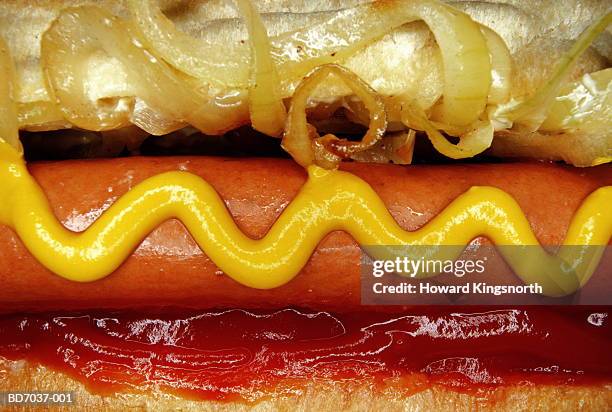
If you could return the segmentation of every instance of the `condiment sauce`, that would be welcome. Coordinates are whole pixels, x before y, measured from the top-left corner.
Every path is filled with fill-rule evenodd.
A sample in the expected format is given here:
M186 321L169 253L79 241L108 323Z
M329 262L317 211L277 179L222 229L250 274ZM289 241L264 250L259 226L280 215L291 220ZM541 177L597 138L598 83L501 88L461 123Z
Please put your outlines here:
M382 389L388 381L401 382L407 391L414 392L435 385L442 385L458 391L483 391L503 385L528 382L535 383L579 385L612 381L612 329L607 309L578 307L476 308L420 307L393 314L375 312L335 314L287 309L274 312L256 312L237 310L192 313L178 312L160 315L129 313L101 313L6 315L0 318L0 355L10 359L25 359L64 372L81 381L93 392L144 391L156 388L191 398L252 401L280 390L297 391L308 382L366 381Z

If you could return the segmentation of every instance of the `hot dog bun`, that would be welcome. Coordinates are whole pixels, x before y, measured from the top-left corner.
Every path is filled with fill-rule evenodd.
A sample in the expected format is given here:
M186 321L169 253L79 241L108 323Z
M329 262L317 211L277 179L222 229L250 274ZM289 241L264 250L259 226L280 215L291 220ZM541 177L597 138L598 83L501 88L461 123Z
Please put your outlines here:
M80 58L84 66L74 82L83 81L94 106L112 105L123 99L117 110L129 107L130 118L113 126L78 121L68 115L72 109L66 107L76 96L63 97L55 90L62 81L49 79L51 69L63 64L65 58L51 59L56 50L71 48L59 45L43 47L63 10L67 7L93 5L89 0L75 1L46 0L22 2L8 1L0 9L0 34L8 43L16 65L16 100L20 129L34 131L64 129L76 126L88 130L120 129L132 123L155 135L170 133L190 123L206 133L216 135L250 123L246 92L249 63L249 48L243 23L237 10L225 2L187 3L180 1L163 2L160 9L168 19L167 23L196 44L227 44L227 54L206 53L214 67L232 66L230 73L239 73L238 89L224 84L211 87L207 76L196 76L201 89L210 93L205 103L195 104L206 107L199 119L194 119L173 113L165 102L154 104L145 99L136 84L145 83L148 90L156 81L163 85L166 81L145 79L126 70L125 61L119 61L113 50L105 50L99 45L92 45L90 52ZM583 29L609 11L603 0L572 0L561 5L553 1L540 2L536 14L530 2L515 0L510 2L490 1L466 1L448 2L479 24L488 27L500 37L512 66L512 75L507 77L507 95L493 117L498 132L510 126L502 113L509 107L530 97L553 76L556 65L551 63L560 59ZM439 47L433 34L423 23L408 19L405 24L392 27L341 58L342 48L330 50L326 61L339 63L353 71L390 104L396 96L412 96L426 109L441 98L446 80ZM522 156L560 160L579 166L596 165L610 157L610 134L603 121L597 120L583 124L575 118L570 122L551 122L542 135L527 129L512 128L512 139L501 135L492 141L492 153L505 157ZM369 5L361 1L307 2L297 1L256 2L270 37L279 39L311 28L328 21L333 25L337 17L359 7L366 19L373 19L386 7L399 9L401 2L382 2ZM604 90L611 58L610 33L604 32L569 70L565 79L583 92L582 83L591 84L591 73L605 78L598 87ZM326 113L330 106L345 105L344 99L354 100L353 92L331 77L325 80L310 99L314 110ZM125 1L94 2L103 11L136 25ZM295 87L307 72L302 70L295 78L280 79L287 84L282 98L289 99ZM331 34L322 26L309 35L325 38ZM288 41L280 55L298 54ZM400 118L390 112L389 119L396 131ZM548 133L554 134L554 142L542 145ZM141 38L132 41L138 44L144 42ZM465 77L480 77L474 73Z
M154 306L269 308L292 306L331 310L360 307L359 278L360 249L353 239L345 232L333 232L322 241L301 274L286 285L270 290L259 290L243 286L226 276L220 275L217 268L198 247L180 221L173 220L164 223L152 233L115 273L99 281L84 284L67 281L49 272L33 258L13 231L7 227L0 227L0 243L9 246L0 248L0 260L5 262L0 269L0 307L1 311L109 308L128 308ZM58 218L71 230L83 231L110 205L137 183L155 174L170 170L186 170L202 177L218 191L241 230L250 237L261 238L296 195L306 178L305 172L292 161L279 159L166 158L147 158L131 157L126 159L51 162L30 164L30 169L45 191ZM514 197L527 217L539 242L544 245L554 245L562 242L572 216L585 197L599 187L612 184L609 165L581 170L568 167L531 163L490 164L484 165L415 166L408 169L399 166L350 163L342 167L368 182L382 199L394 218L405 230L415 230L433 218L458 196L476 184L498 187Z
M533 93L534 89L549 77L554 67L549 63L556 60L587 25L607 11L606 2L601 0L570 0L561 5L552 0L541 1L536 14L529 0L496 1L492 0L477 2L462 0L447 2L500 34L511 50L516 68L513 78L513 96L517 98ZM428 87L439 88L441 64L433 36L420 23L410 23L399 28L352 57L347 66L384 94L398 94L419 89L428 81ZM63 8L94 4L122 17L129 17L126 1L107 0L94 2L87 0L67 0L11 1L3 2L0 11L0 34L10 45L20 79L19 101L26 102L48 97L40 70L40 38ZM237 9L226 1L189 2L171 0L160 2L161 9L176 23L178 28L191 36L209 41L237 42L245 36ZM258 10L262 15L271 36L299 29L333 17L343 10L370 2L358 0L338 1L316 1L289 0L280 2L270 1L255 1ZM100 66L99 71L92 71L88 82L93 95L110 98L123 88L124 70L116 60L112 71ZM603 36L581 59L580 64L573 72L570 79L575 80L584 74L608 67L612 54L608 44L612 35L605 32ZM338 84L331 81L322 89L320 98L324 101L337 96ZM99 56L92 61L92 66L107 64L108 56ZM243 42L242 47L248 51L248 45Z
M374 390L371 386L345 382L337 382L332 385L307 385L298 394L290 395L282 394L250 404L245 403L191 400L155 391L151 393L118 393L113 396L91 393L83 384L60 372L24 361L10 361L0 357L0 392L18 389L22 391L54 391L58 390L73 391L79 408L99 411L132 410L162 411L167 410L196 411L245 411L249 410L266 411L289 410L327 410L331 404L338 411L373 410L400 411L410 410L445 411L541 411L604 411L612 408L612 390L610 385L573 386L523 385L500 387L474 394L463 393L440 387L433 387L407 394L401 387L391 386L383 391ZM19 410L67 410L74 407L52 407L36 406L23 408Z

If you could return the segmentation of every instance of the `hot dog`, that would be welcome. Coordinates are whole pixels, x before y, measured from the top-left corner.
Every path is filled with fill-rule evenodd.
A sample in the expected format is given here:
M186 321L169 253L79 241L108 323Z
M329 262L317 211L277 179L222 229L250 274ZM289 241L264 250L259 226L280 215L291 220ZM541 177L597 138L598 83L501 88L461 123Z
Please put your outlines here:
M0 367L0 404L41 403L43 394L27 397L26 391L67 390L50 400L89 409L288 409L567 410L612 408L609 306L529 307L532 303L608 304L610 254L606 252L612 233L612 135L610 131L610 12L605 0L542 1L535 14L532 2L444 2L435 0L300 2L191 2L46 0L0 4ZM367 296L369 263L391 264L399 249L402 256L452 265L466 254L488 260L489 273L480 276L497 284L538 290L532 300L518 300L510 293L495 293L485 306L461 306L481 302L452 292L405 301ZM440 269L415 271L401 279L385 269L374 280L427 282L447 286ZM469 286L463 272L449 274L449 287Z
M0 307L4 310L112 309L164 305L203 308L226 307L267 308L298 306L328 310L359 307L359 276L360 249L347 233L333 232L324 238L300 274L285 286L265 291L244 287L221 273L197 246L184 226L175 220L164 223L146 238L142 244L114 274L98 282L79 284L56 277L38 263L9 228L2 227L2 244L13 245L0 251L4 264L0 272L0 280L4 286L0 294ZM202 177L218 191L241 230L252 238L262 238L304 184L306 175L299 167L287 160L196 158L129 158L123 159L32 164L31 171L48 196L58 218L73 231L84 231L96 217L139 182L150 176L170 170L185 170ZM368 182L380 196L392 215L405 230L416 230L442 211L452 201L472 186L494 186L506 191L515 198L526 215L539 241L544 245L557 245L562 243L571 219L581 202L594 190L612 183L609 165L582 170L531 163L512 164L415 167L408 170L399 166L346 164L343 168Z

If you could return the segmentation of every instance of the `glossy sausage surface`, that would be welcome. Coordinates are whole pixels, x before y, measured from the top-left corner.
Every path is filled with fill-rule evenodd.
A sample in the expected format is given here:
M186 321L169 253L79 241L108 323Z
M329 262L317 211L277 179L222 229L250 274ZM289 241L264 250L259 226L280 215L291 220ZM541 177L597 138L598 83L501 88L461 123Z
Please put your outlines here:
M35 310L59 310L174 306L200 308L226 307L273 308L292 306L331 310L357 308L360 304L360 249L350 236L343 232L330 233L321 243L301 273L285 286L270 290L258 290L245 287L222 275L215 266L203 253L179 221L173 220L164 223L149 235L127 261L113 274L102 280L84 284L67 281L49 272L32 257L11 229L0 226L0 311ZM29 168L45 191L58 218L71 230L82 231L119 197L145 178L168 170L184 170L197 174L213 185L220 194L242 231L254 238L262 237L296 194L306 179L306 173L292 161L279 159L233 159L202 157L172 157L158 158L133 157L107 160L88 160L34 163ZM612 184L612 166L582 169L539 163L522 163L475 165L400 166L347 163L342 167L369 182L385 203L393 216L405 230L414 230L425 224L460 194L475 185L496 186L511 194L522 208L540 242L545 245L559 244L563 239L571 218L585 197L599 187Z

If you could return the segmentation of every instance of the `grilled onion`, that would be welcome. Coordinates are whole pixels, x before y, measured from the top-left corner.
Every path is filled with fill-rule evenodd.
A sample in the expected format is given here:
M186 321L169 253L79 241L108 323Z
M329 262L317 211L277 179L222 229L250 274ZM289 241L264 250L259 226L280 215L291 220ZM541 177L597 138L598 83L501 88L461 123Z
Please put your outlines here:
M130 116L130 122L150 134L158 136L164 135L180 129L186 126L187 124L166 116L151 107L143 100L137 97L135 100L134 108Z
M491 144L494 134L493 124L489 121L476 122L471 129L462 134L458 144L454 144L448 141L446 137L437 129L444 127L437 126L430 121L424 111L414 103L406 102L401 107L402 121L409 127L425 131L428 137L436 150L450 158L457 159L472 157L486 150Z
M509 50L504 41L497 33L485 26L480 26L481 31L485 38L488 47L492 69L492 77L491 85L487 101L488 105L495 104L499 104L507 102L510 96L510 92L512 71L512 61Z
M553 76L527 100L517 105L510 104L496 112L494 116L504 119L508 119L525 131L533 132L539 128L546 118L549 110L560 90L564 82L574 65L582 54L591 44L612 22L612 11L594 23L585 30L567 53L563 55L557 64Z
M547 132L561 131L573 131L577 130L599 132L607 134L612 151L612 133L609 128L612 123L612 68L585 75L578 81L563 86L548 111L548 116L539 129Z
M61 111L56 104L50 101L36 101L27 103L18 103L18 121L20 129L31 131L44 131L66 129L71 127L70 123L65 120Z
M483 29L466 15L435 0L402 1L381 5L365 5L346 10L317 25L278 36L269 43L262 22L247 0L238 2L247 23L252 48L253 78L249 86L241 79L239 70L224 70L235 65L244 66L244 48L231 43L222 48L193 39L177 30L152 0L143 3L132 0L128 3L137 26L120 20L95 7L65 9L43 38L43 63L51 90L59 100L64 116L77 126L92 130L105 130L123 127L131 122L154 134L170 131L183 123L189 123L208 134L217 134L244 123L245 100L249 103L251 122L255 128L271 135L279 134L285 113L279 83L275 60L282 78L290 80L302 75L304 70L326 61L343 58L401 24L420 19L427 23L439 44L444 64L444 97L433 110L433 119L456 129L469 129L484 111L489 93L494 100L502 98L507 91L507 63L503 45L499 38ZM301 160L308 163L310 156L344 158L371 148L383 134L386 121L380 98L371 90L352 75L340 69L325 69L312 75L326 77L325 71L339 73L367 107L371 115L370 130L361 142L349 142L330 136L309 135L304 112L303 139L314 138L310 154ZM135 93L95 102L87 93L82 74L91 55L101 49L121 64ZM236 85L236 93L249 87L249 99L235 101L230 105L216 105L214 85ZM491 88L492 61L502 81L497 88ZM293 148L293 134L289 129L283 142L289 151ZM210 95L197 90L197 84L213 87ZM466 148L472 148L472 133L464 138ZM182 72L172 71L158 55ZM365 104L369 100L376 101L379 106ZM437 124L429 121L422 129ZM197 81L184 76L202 77ZM209 54L211 45L218 51Z
M351 159L361 162L378 163L391 163L404 165L412 162L416 133L414 130L393 133L389 133L371 148L351 155Z
M444 65L444 100L440 103L436 113L437 120L459 126L466 126L476 121L485 108L491 82L491 65L486 41L477 24L465 14L436 0L403 0L394 2L363 5L337 12L330 18L318 24L274 37L271 41L271 55L277 65L280 78L284 84L281 97L288 97L291 93L293 83L313 68L323 64L340 61L399 26L412 21L423 20L432 31L440 47ZM234 87L246 87L245 63L248 59L247 50L238 43L227 42L223 47L194 39L179 31L161 12L153 0L142 2L130 0L130 10L149 46L177 69L197 77L213 85L230 85Z
M203 79L214 87L220 88L237 87L245 88L248 81L248 51L242 44L236 45L227 42L221 45L217 42L210 42L200 39L195 39L177 29L172 21L165 16L159 8L157 0L127 0L130 13L134 19L135 26L140 32L148 47L167 62L180 71L196 78Z
M508 48L497 34L458 11L436 0L400 0L362 5L344 10L321 13L303 28L293 22L286 33L269 37L259 15L248 0L238 0L246 25L251 52L237 25L229 25L218 34L212 27L205 28L198 40L178 30L159 8L156 0L128 0L132 19L120 19L97 7L88 6L69 8L62 11L42 38L41 62L51 101L32 101L17 105L18 126L28 130L45 130L74 126L91 130L112 130L134 124L151 134L166 134L189 123L207 134L220 134L251 121L253 127L270 135L279 135L286 115L282 100L295 93L282 144L302 164L317 164L334 168L341 159L392 159L386 150L402 139L388 136L381 142L389 118L393 122L389 130L402 131L406 154L412 146L406 136L413 135L412 129L425 131L437 150L452 158L470 157L490 147L494 123L500 129L516 125L511 136L519 129L550 131L569 130L600 134L609 139L605 125L610 123L610 78L606 71L583 77L581 82L563 86L563 82L573 64L594 39L612 20L610 13L585 31L574 46L560 61L553 77L526 101L508 104L512 64ZM417 97L406 95L388 96L384 98L350 72L332 64L315 70L295 89L296 85L307 72L323 64L343 61L399 26L422 19L434 35L442 57L444 83L427 103L416 103ZM317 86L332 74L340 77L356 97L341 94L325 102L331 107L344 104L351 120L370 126L361 142L342 140L331 134L320 137L307 120L308 99ZM98 61L107 62L105 70L117 69L125 87L103 93L91 92L100 85L90 83L96 74L91 71ZM8 96L6 113L16 111L10 95L10 58L0 67L1 75L9 80L3 93ZM608 155L594 159L590 154L580 157L595 163L608 159ZM441 132L461 138L457 146L449 141ZM18 145L18 139L7 130L0 130ZM11 128L11 122L4 122L0 127Z
M0 138L11 145L22 153L23 149L19 139L18 130L17 112L14 97L15 71L8 47L2 38L0 38Z
M78 127L89 130L107 130L120 128L129 125L129 114L133 101L119 97L103 101L93 101L88 95L88 85L84 80L90 57L102 49L115 58L120 56L119 48L134 47L118 19L102 9L94 7L79 7L64 10L45 33L41 42L41 62L52 97L56 97L65 118Z
M578 81L564 85L548 111L548 117L540 127L541 133L537 132L529 135L511 130L501 131L496 137L492 147L493 154L506 157L514 156L540 158L565 161L576 166L585 167L612 162L612 133L610 129L612 122L612 68L585 75Z
M307 76L300 84L296 90L291 102L285 133L282 142L283 148L301 165L305 167L312 164L316 164L327 169L337 167L340 160L373 147L382 137L385 132L387 124L384 103L378 94L352 72L338 65L329 64L318 67ZM320 137L315 128L308 123L306 113L308 102L308 98L319 84L323 82L330 75L335 75L342 81L360 98L370 114L370 121L369 128L362 140L357 142L342 140L331 134Z
M266 30L260 17L250 0L237 0L240 10L247 25L251 50L251 72L249 88L249 107L251 123L254 129L271 136L280 136L283 131L286 115L286 110L282 100L279 88L280 84L278 73L270 53L270 43Z
M52 93L58 100L64 116L76 126L90 130L110 130L130 125L130 117L134 104L134 96L122 96L104 101L95 101L88 96L84 73L88 60L94 52L102 50L121 64L136 95L157 111L176 121L188 123L208 134L219 134L236 125L228 114L235 106L216 106L190 82L148 51L128 24L100 8L93 6L84 6L64 9L44 35L41 46L41 60Z

